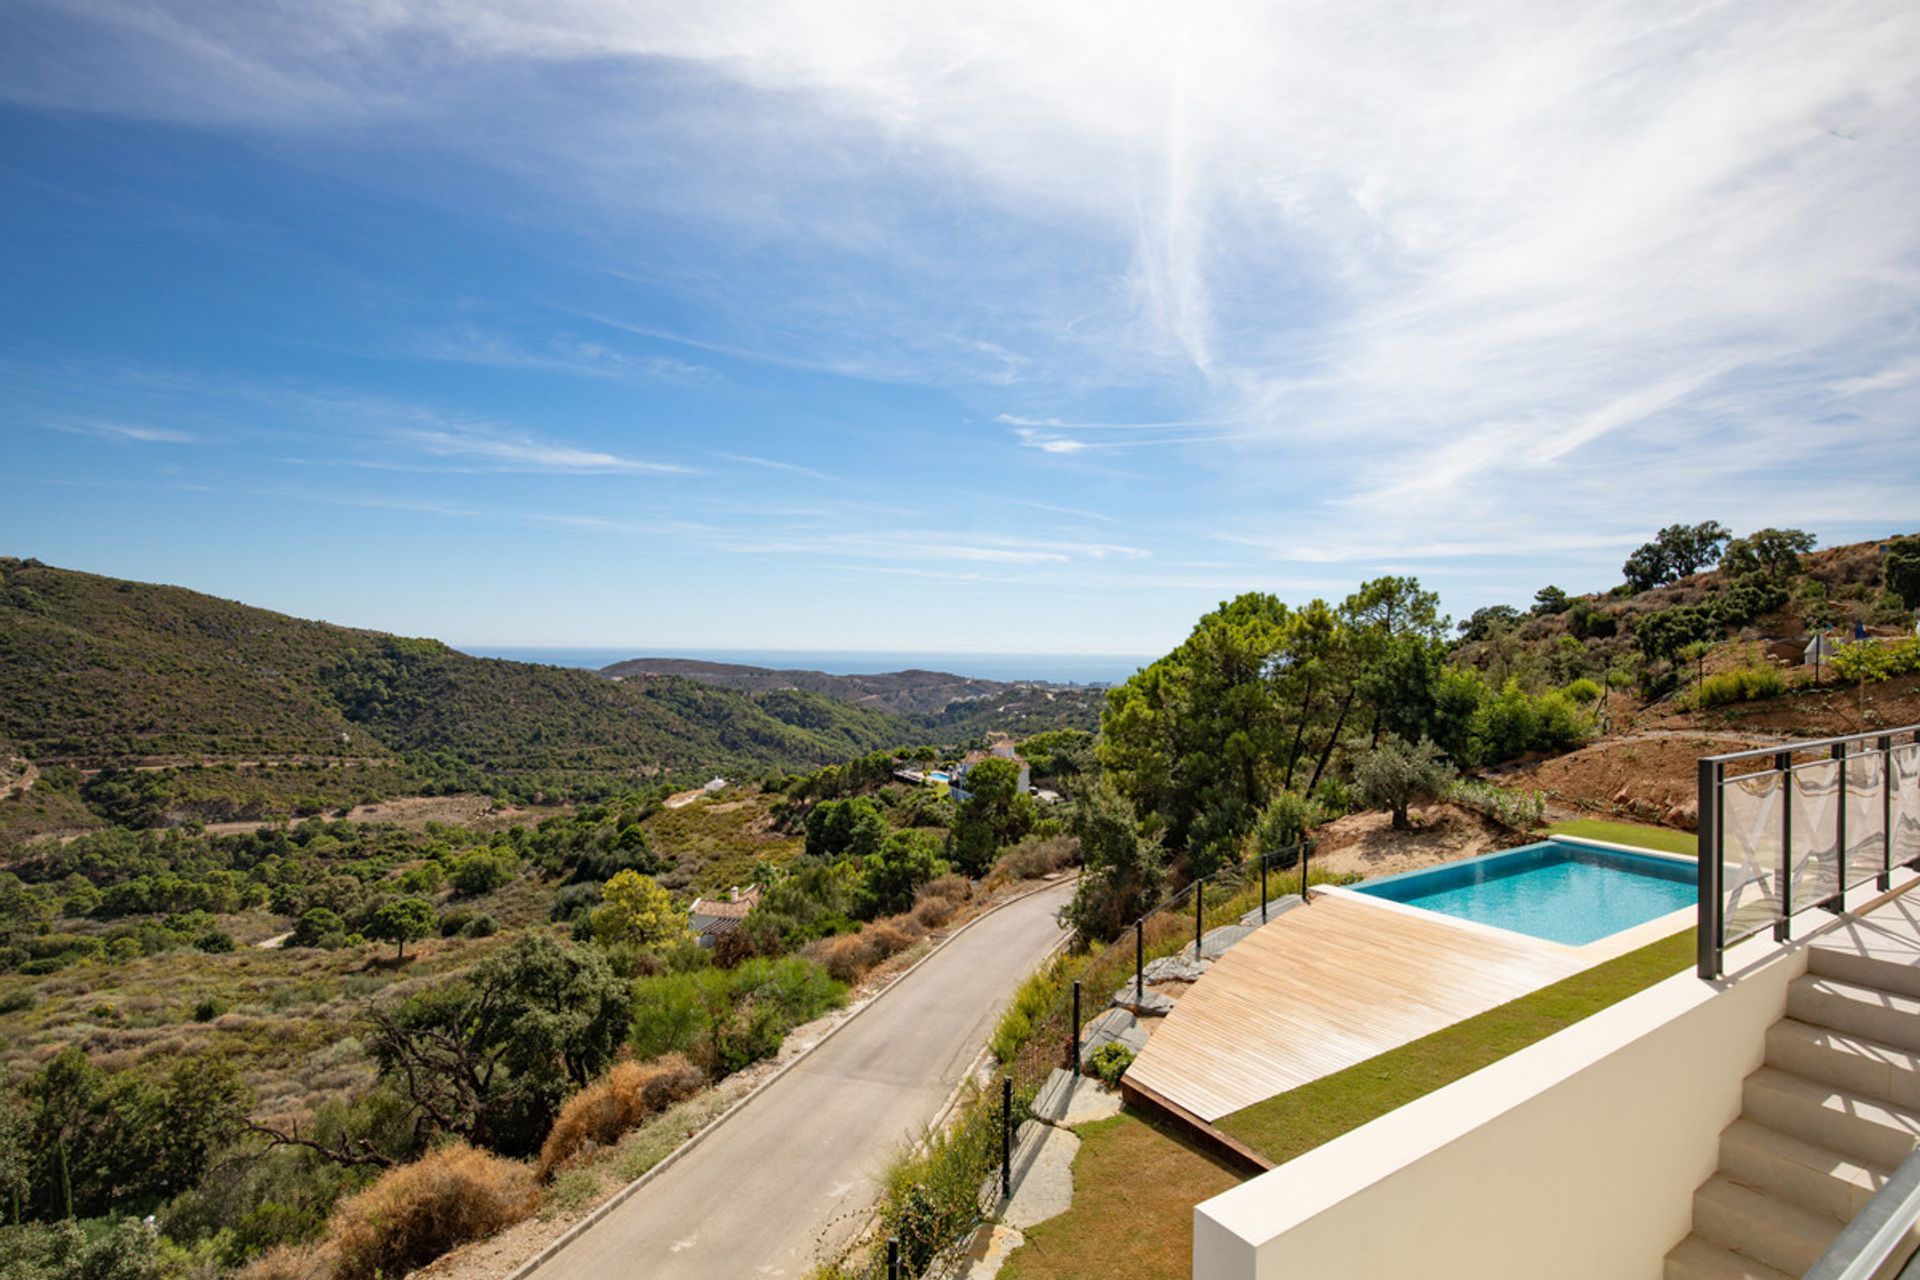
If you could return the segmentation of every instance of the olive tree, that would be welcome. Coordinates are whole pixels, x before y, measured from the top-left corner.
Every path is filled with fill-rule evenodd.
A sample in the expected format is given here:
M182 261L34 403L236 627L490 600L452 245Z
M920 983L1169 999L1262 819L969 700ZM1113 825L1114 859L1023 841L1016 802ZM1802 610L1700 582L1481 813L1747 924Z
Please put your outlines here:
M1457 775L1433 741L1424 739L1413 745L1390 735L1375 749L1361 757L1355 769L1355 787L1364 804L1391 811L1393 828L1403 830L1411 829L1409 810L1412 805L1437 799Z

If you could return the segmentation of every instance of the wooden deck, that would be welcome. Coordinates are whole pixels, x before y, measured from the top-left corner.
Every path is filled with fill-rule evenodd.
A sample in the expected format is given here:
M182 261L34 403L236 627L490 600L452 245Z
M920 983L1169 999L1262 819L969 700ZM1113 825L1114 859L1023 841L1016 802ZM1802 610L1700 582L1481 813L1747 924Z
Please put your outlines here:
M1288 912L1234 946L1175 1006L1128 1071L1129 1078L1208 1122L1431 1033L1559 980L1596 962L1571 948L1345 894L1319 893L1308 907Z

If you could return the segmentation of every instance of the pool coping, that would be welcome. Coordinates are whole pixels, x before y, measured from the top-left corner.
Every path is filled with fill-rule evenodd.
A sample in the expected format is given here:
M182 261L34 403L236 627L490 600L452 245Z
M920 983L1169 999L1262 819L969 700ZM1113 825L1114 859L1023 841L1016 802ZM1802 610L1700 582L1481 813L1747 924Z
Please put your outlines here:
M1386 908L1417 912L1465 929L1489 931L1500 936L1522 938L1587 962L1589 967L1635 950L1690 927L1696 920L1697 902L1583 944L1567 944L1515 929L1510 929L1441 912L1362 891L1361 885L1349 886L1316 886L1314 891L1339 894L1349 898L1361 899ZM1555 834L1532 844L1561 843L1655 859L1697 868L1696 858L1617 843ZM1529 846L1518 846L1376 878L1362 884L1376 884L1511 854Z

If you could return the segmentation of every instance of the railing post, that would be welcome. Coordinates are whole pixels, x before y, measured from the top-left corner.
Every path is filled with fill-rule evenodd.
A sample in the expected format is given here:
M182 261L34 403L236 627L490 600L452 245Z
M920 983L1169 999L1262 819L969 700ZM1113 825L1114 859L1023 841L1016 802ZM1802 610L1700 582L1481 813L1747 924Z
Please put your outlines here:
M1267 922L1268 917L1267 910L1268 897L1267 856L1263 851L1260 857L1261 900L1261 920L1263 924Z
M1203 959L1203 922L1204 882L1196 880L1194 884L1195 918L1195 958L1196 964Z
M1720 976L1724 902L1722 885L1723 861L1721 850L1720 813L1721 765L1703 757L1698 764L1697 870L1698 892L1697 930L1697 973L1702 979L1711 980Z
M1136 944L1136 1005L1142 1004L1144 995L1143 974L1144 952L1144 919L1135 921L1134 929Z
M1838 779L1836 813L1836 893L1823 904L1831 913L1842 914L1845 910L1845 898L1849 885L1849 853L1847 832L1848 766L1848 748L1844 741L1830 747L1830 756L1838 765Z
M1309 861L1311 849L1311 840L1303 840L1300 845L1301 885L1300 895L1303 902L1308 901Z
M1775 940L1783 942L1791 940L1792 890L1792 752L1777 752L1774 759L1775 767L1780 774L1781 796L1781 841L1780 919L1776 923L1774 932Z
M900 1242L898 1236L889 1236L887 1244L887 1267L889 1280L901 1280L901 1257Z
M1892 749L1893 743L1891 735L1883 735L1877 740L1882 756L1883 846L1882 869L1877 882L1878 889L1883 893L1891 889L1893 817L1892 803L1893 793L1893 764Z
M1010 1200L1012 1193L1011 1162L1012 1152L1012 1113L1011 1109L1013 1088L1010 1075L1003 1077L1002 1100L1002 1147L1001 1178L1003 1199Z
M1072 988L1072 1037L1071 1046L1072 1074L1077 1078L1081 1073L1080 1035L1081 1019L1081 980L1075 979Z

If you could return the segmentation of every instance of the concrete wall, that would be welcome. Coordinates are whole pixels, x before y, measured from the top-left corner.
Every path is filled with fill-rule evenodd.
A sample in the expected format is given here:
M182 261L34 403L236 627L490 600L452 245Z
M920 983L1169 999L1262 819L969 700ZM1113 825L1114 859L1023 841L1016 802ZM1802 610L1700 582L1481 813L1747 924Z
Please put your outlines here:
M1664 1254L1690 1231L1692 1193L1718 1166L1718 1134L1739 1114L1741 1080L1762 1063L1765 1030L1784 1013L1787 983L1807 969L1802 947L1774 953L1771 940L1728 955L1736 979L1712 986L1687 973L1657 985L1522 1051L1196 1207L1194 1280L1327 1280L1363 1276L1419 1276L1426 1280L1548 1276L1563 1280L1660 1280Z

